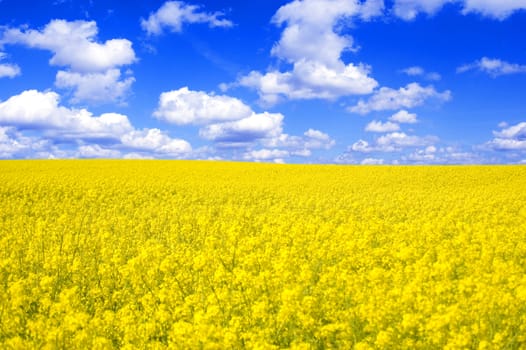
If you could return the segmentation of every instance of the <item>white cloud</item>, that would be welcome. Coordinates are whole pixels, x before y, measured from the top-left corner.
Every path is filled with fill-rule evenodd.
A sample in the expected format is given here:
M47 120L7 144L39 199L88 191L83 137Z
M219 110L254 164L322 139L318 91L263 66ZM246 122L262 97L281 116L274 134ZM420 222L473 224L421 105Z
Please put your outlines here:
M122 102L134 81L133 77L129 76L121 80L121 73L119 67L132 64L137 60L130 41L126 39L112 39L101 43L97 42L98 27L95 21L81 21L51 20L42 30L11 28L4 29L0 37L0 45L7 44L20 44L28 47L51 51L53 55L49 62L53 66L67 67L67 70L62 70L57 73L55 85L60 88L74 89L72 102Z
M526 122L521 122L517 124L510 126L504 124L502 130L500 131L496 131L495 130L494 135L501 138L513 139L511 138L524 139L526 140Z
M408 135L402 132L394 132L384 135L380 136L376 141L376 143L382 151L389 151L392 149L396 149L406 147L410 147L423 146L428 145L433 143L437 140L436 137L429 136L425 137L422 137L414 135Z
M516 11L526 9L526 0L396 0L393 8L395 15L406 20L412 20L420 13L424 13L432 15L439 11L445 4L460 4L462 7L462 13L467 14L473 12L497 19L502 20L513 14Z
M488 159L486 159L479 154L466 151L450 146L438 148L434 146L429 146L425 148L416 150L406 155L403 155L400 159L402 163L417 164L477 164L488 163Z
M47 146L47 142L33 138L24 136L13 127L8 127L0 126L0 158L5 159L5 158L24 157L41 151Z
M116 67L133 63L136 59L132 44L128 39L112 39L100 44L96 40L98 29L95 21L78 21L52 20L41 30L23 30L16 28L5 29L0 39L0 44L21 44L33 48L48 50L54 53L49 63L53 65L70 67L74 72L99 72Z
M331 67L315 61L302 60L295 63L292 71L285 72L273 71L264 74L254 71L238 80L239 85L256 89L263 104L272 105L278 102L282 97L293 100L310 99L326 99L333 100L343 96L369 94L378 84L374 79L368 76L371 68L362 64L357 65L351 64L346 65L340 62Z
M366 158L362 160L360 164L365 165L380 165L384 164L384 159L378 158Z
M100 145L95 144L93 145L85 145L79 146L76 156L83 158L121 158L121 153L117 150L109 149L101 147Z
M288 151L276 149L262 149L258 150L247 152L243 155L243 160L267 161L271 160L274 161L279 160L277 161L281 163L283 159L288 157L291 155Z
M397 90L387 87L383 87L378 90L366 101L360 100L357 105L348 108L348 111L353 113L366 114L373 111L392 110L403 108L410 108L424 104L425 101L429 99L435 99L439 101L447 101L451 99L451 92L448 90L441 92L436 91L433 86L422 87L417 83L409 83L406 87L402 87Z
M309 129L304 133L305 141L305 148L311 149L318 148L330 149L335 145L335 141L327 134L318 130L313 129Z
M156 118L172 123L180 125L195 124L207 124L211 122L236 120L250 116L253 113L251 108L238 99L229 96L208 94L201 91L191 91L186 87L176 90L165 92L160 95L158 107L154 114Z
M211 27L232 27L233 23L229 20L222 18L225 14L221 12L208 13L202 12L200 6L187 4L182 1L167 1L155 12L150 14L147 20L141 19L141 27L150 35L158 35L162 33L163 27L167 27L173 32L180 32L185 23L206 23Z
M131 152L124 155L123 159L155 159L153 156L135 152Z
M424 149L415 150L415 151L411 153L406 157L403 158L403 160L408 160L412 162L425 163L431 163L435 161L436 161L437 154L437 148L434 146L429 146Z
M5 125L44 131L46 134L75 139L104 138L114 139L127 132L131 131L132 127L127 117L123 115L114 113L106 113L97 117L85 109L69 109L59 105L59 95L53 92L41 92L34 90L27 90L0 103L0 125Z
M121 80L121 73L119 69L110 69L105 72L100 73L96 72L92 73L85 73L85 74L67 71L59 71L56 76L55 85L59 88L69 88L73 89L73 96L71 102L76 103L83 101L93 103L116 102L123 102L129 93L135 77L129 76Z
M413 20L418 14L422 12L431 15L435 14L439 10L447 3L452 3L456 0L396 0L393 8L395 15L405 20Z
M19 66L12 64L0 64L0 78L6 77L11 78L13 78L21 74L21 70L20 70Z
M504 151L509 150L526 150L526 140L507 139L499 138L495 138L487 144L494 150L500 150Z
M170 137L165 133L158 129L144 129L142 130L134 130L122 136L121 139L122 145L127 148L133 149L139 151L152 151L157 153L174 155L181 154L186 155L192 151L192 147L187 141L180 139L174 139Z
M59 105L59 96L54 92L41 92L34 90L27 90L4 101L0 101L0 157L6 158L27 156L40 158L57 157L61 158L72 157L88 157L121 158L124 151L128 152L124 156L135 153L147 158L156 157L185 158L192 154L192 147L187 141L170 137L167 133L157 129L147 129L138 130L133 127L125 115L114 113L106 113L96 116L84 109L70 109ZM64 142L70 145L78 145L77 149L62 150L56 146ZM30 137L24 136L23 132L29 131L34 135Z
M218 142L251 142L258 139L278 137L281 134L283 115L278 113L271 113L265 112L258 114L255 113L248 117L236 121L213 124L206 126L199 131L200 136L206 139Z
M343 50L353 49L353 42L351 37L338 34L334 29L339 20L362 16L364 9L368 17L381 14L382 6L377 6L378 2L371 6L372 2L362 5L356 1L340 0L295 0L279 8L272 20L276 25L286 25L280 40L272 49L272 54L291 62L297 62L305 59L324 64L330 67L340 62L340 56ZM377 13L371 13L370 8L376 8Z
M441 79L441 77L439 73L435 72L426 72L422 67L418 66L412 66L402 70L402 72L409 76L416 77L423 77L423 78L428 80L437 81Z
M306 157L312 155L312 150L319 149L330 149L335 145L335 141L327 134L318 130L313 129L309 129L301 136L294 136L282 133L275 137L261 140L262 145L266 147L286 149L290 154L295 156Z
M425 136L423 137L415 135L408 135L402 132L392 132L378 137L372 144L364 140L360 140L351 145L348 149L348 152L370 153L373 152L398 152L406 148L412 148L422 146L430 146L438 140L435 136Z
M493 131L495 138L490 141L485 146L491 149L500 151L511 150L517 150L519 151L526 150L526 122L521 122L517 124L510 126L503 125L503 128L499 131Z
M257 113L239 99L224 95L216 95L201 91L193 91L185 87L177 90L162 93L160 97L158 107L153 115L159 119L179 125L200 125L199 136L214 143L214 148L203 151L201 157L209 158L210 154L218 150L227 151L234 149L246 149L244 160L247 160L254 148L259 146L265 149L279 149L284 152L280 159L292 156L298 156L303 157L310 156L313 149L329 149L336 143L327 133L310 128L299 137L282 133L284 116L282 114L265 112ZM200 153L196 150L193 154Z
M0 63L0 78L6 77L9 78L13 78L21 74L21 71L19 66L14 64L6 63ZM0 61L4 60L7 56L5 53L0 51Z
M374 120L369 123L365 126L365 131L372 132L382 133L387 132L398 131L401 127L397 124L389 121L384 123L383 122Z
M522 10L526 10L526 0L464 0L464 5L463 12L464 14L468 13L473 12L479 13L485 16L492 17L497 19L502 20L512 15L515 11Z
M362 140L361 139L351 145L348 150L350 151L363 153L367 153L372 152L376 150L372 145L370 145L368 141Z
M285 26L280 39L272 48L271 55L292 64L292 70L283 72L272 70L264 74L254 71L238 80L238 85L257 89L261 102L269 105L277 103L281 99L335 99L342 96L366 94L370 93L379 84L369 76L371 68L364 64L344 63L341 59L342 52L356 49L350 36L341 34L340 29L353 18L367 19L380 14L383 9L383 1L371 0L363 3L345 0L295 0L279 8L272 20L274 24Z
M409 112L405 110L401 110L389 117L389 120L398 123L402 123L413 124L418 122L417 118L417 114L413 113L409 113Z
M506 62L499 59L494 59L483 57L483 58L470 64L464 65L457 68L457 73L461 73L466 72L472 70L478 70L482 72L486 73L493 77L497 77L503 75L515 74L520 73L526 73L526 65L522 65L511 63Z
M410 76L418 76L423 75L425 71L424 70L422 67L417 66L413 66L402 70L404 73Z

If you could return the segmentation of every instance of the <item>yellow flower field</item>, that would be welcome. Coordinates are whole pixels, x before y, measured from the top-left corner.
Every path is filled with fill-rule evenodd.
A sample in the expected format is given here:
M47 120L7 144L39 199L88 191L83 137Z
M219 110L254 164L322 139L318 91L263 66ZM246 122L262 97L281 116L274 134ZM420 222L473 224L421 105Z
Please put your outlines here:
M333 349L521 349L526 348L526 166L346 166L282 165L184 161L84 161L0 161L0 348L5 349L158 349L165 348L198 349Z

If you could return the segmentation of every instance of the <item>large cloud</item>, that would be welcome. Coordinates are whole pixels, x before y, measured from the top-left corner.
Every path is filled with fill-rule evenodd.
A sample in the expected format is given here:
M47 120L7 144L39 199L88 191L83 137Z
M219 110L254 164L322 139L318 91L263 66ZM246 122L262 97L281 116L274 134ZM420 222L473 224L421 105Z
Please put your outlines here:
M160 95L158 107L154 114L156 118L179 125L183 125L192 124L197 125L220 121L227 121L236 120L250 116L252 112L251 108L238 99L224 95L212 95L202 91L193 91L188 89L188 87L183 87L177 90L164 92Z
M55 66L66 67L68 71L62 71L57 74L56 85L59 87L74 88L73 101L78 102L82 101L93 102L112 102L122 100L130 88L133 79L128 77L120 81L120 67L134 63L136 58L131 42L126 39L112 39L101 43L97 42L98 27L95 21L81 21L51 20L42 30L13 28L4 29L0 38L0 44L18 44L33 48L51 51L53 55L50 60L50 64Z
M96 116L84 109L69 109L59 105L59 95L54 92L41 92L34 90L27 90L0 103L0 125L12 126L23 129L30 129L41 130L48 134L59 135L66 138L82 139L105 138L115 139L132 130L132 126L126 116L114 113L108 113Z
M220 12L209 13L201 11L201 6L187 4L182 1L167 1L155 12L150 14L147 20L143 19L141 21L142 28L150 35L158 35L162 33L164 26L175 32L180 32L185 23L206 23L211 27L232 27L233 23L229 20L222 18L224 14Z
M285 72L273 71L263 74L253 71L239 80L239 85L256 89L260 95L261 103L272 105L279 102L280 98L286 98L294 100L303 99L326 99L333 100L341 96L369 94L377 86L377 82L368 75L371 67L361 64L357 65L338 63L331 67L315 61L303 60L295 63L292 71Z
M96 42L96 37L99 32L95 21L80 21L51 20L42 30L10 28L4 31L0 42L4 44L22 44L32 48L48 50L54 53L49 64L68 67L77 72L99 72L112 68L133 63L136 59L131 42L125 39L112 39L102 43Z
M179 89L165 92L160 95L158 107L153 115L159 119L177 125L199 125L199 137L213 142L216 149L245 150L242 160L271 160L266 155L306 156L310 156L313 149L330 149L335 143L329 135L319 130L309 129L300 136L290 135L283 133L283 123L284 117L281 113L256 112L237 98L200 91L194 91L184 87ZM257 151L255 147L265 147ZM205 152L210 154L209 150Z
M256 89L263 103L273 104L284 98L291 99L335 99L342 96L368 94L379 84L369 76L370 68L363 64L344 63L341 58L343 51L355 50L351 36L341 34L335 27L341 26L350 19L360 17L366 19L381 13L383 6L383 1L370 0L363 3L346 0L296 0L279 8L272 20L274 24L285 26L280 39L271 50L273 56L292 64L292 69L284 72L273 69L266 73L254 71L238 80L239 85Z
M59 104L59 95L53 91L43 92L33 90L27 90L4 101L0 101L0 156L6 158L13 156L46 157L52 156L65 157L118 157L125 156L125 152L139 152L138 155L160 157L186 157L192 152L191 144L184 140L171 138L167 133L157 129L147 129L138 130L133 127L127 116L115 113L104 113L99 116L95 116L86 109L70 109ZM55 146L62 143L78 145L78 149L62 151ZM31 137L25 135L25 131L30 131Z

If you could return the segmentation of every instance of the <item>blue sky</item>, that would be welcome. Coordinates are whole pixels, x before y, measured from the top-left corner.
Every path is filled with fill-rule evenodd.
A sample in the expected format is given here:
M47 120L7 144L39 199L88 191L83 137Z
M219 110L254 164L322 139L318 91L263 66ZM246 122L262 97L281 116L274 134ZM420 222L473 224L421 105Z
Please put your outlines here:
M301 163L397 164L526 163L526 0L396 0L190 1L0 0L0 158L138 158L199 159Z

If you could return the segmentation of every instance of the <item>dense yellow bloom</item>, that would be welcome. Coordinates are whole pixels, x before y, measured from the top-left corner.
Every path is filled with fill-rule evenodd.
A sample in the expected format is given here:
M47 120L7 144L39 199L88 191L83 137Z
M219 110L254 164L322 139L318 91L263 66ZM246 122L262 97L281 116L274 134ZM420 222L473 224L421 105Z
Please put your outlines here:
M0 348L195 349L249 348L254 349L320 349L343 348L368 349L526 349L526 166L389 167L281 165L176 161L4 161L0 163Z

